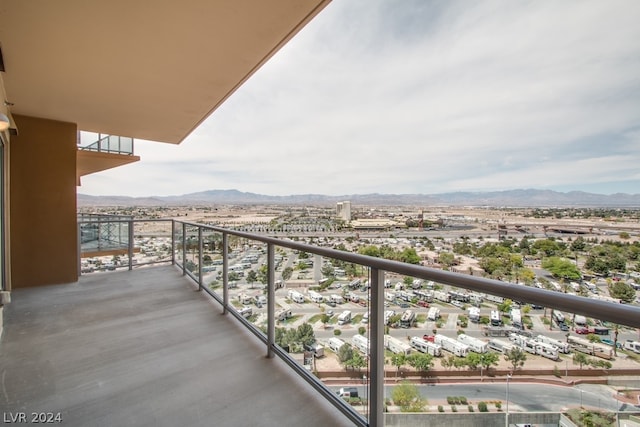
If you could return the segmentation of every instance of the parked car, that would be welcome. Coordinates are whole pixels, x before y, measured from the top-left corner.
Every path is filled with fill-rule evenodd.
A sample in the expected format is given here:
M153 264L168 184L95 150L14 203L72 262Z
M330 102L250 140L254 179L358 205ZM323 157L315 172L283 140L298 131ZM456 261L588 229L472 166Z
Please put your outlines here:
M575 332L578 334L592 334L595 332L593 328L587 327L576 327Z

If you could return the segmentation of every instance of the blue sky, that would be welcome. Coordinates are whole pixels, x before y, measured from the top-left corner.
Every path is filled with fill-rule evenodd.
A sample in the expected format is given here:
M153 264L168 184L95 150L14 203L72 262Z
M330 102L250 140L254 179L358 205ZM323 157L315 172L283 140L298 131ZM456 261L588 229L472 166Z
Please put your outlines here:
M230 189L270 195L309 194L342 195L372 193L440 193L458 191L488 191L529 188L602 193L640 193L640 0L435 1L425 0L335 0L179 146L136 141L136 152L142 159L137 163L82 178L81 194L142 196L182 194L213 189Z

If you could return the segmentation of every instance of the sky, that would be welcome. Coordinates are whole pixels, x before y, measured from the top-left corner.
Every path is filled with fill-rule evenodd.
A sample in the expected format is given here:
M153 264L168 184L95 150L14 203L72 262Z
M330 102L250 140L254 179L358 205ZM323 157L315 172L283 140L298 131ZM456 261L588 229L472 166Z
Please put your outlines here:
M463 191L478 192L536 188L566 192L575 190L604 194L640 192L640 0L433 1L429 0L334 0L178 146L136 140L135 149L142 161L82 178L79 193L95 195L153 196L178 195L216 189L230 189L267 195L320 194L337 196L356 194L434 194Z

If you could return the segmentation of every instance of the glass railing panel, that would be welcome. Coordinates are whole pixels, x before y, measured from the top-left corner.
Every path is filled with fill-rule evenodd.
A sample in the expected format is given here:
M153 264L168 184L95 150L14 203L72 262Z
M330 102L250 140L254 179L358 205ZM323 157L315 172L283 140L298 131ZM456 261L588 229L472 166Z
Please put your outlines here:
M223 297L223 257L222 244L223 238L221 233L213 231L205 227L203 230L203 256L202 279L203 285L208 292L216 294L220 301Z
M200 227L193 225L187 225L185 235L185 258L184 263L186 271L197 283L200 276L199 272L200 266L200 246L199 231Z
M184 248L183 239L184 234L183 229L183 224L178 222L174 222L173 232L174 238L174 242L175 242L173 250L174 250L174 256L175 262L178 266L182 267L184 265L183 246Z
M136 221L134 224L134 229L133 233L134 237L133 256L132 262L134 267L143 265L172 262L172 225L171 221Z

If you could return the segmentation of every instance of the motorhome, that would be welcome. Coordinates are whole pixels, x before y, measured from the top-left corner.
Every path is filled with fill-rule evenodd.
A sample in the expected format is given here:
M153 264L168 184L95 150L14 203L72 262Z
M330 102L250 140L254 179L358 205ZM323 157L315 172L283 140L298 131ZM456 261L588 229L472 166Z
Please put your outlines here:
M537 342L536 347L536 353L546 358L553 360L558 360L559 358L558 351L558 347L545 343L541 342Z
M508 341L494 338L488 341L488 347L493 350L503 353L507 353L509 351L513 348L513 344L512 344Z
M250 317L253 313L252 308L250 307L244 307L238 310L238 311L240 315L246 318Z
M239 301L244 305L248 305L252 303L252 297L249 295L244 293L240 293L238 296Z
M442 347L442 349L452 353L457 356L462 357L466 357L469 352L469 346L454 339L437 333L434 337L434 342Z
M463 303L467 303L470 302L470 297L468 293L464 292L454 291L453 290L448 292L451 300L455 300Z
M288 298L293 301L297 303L304 303L305 299L304 295L297 291L293 290L289 290L288 293Z
M468 310L468 316L470 321L476 323L480 322L480 308L476 307L470 307Z
M451 301L451 297L450 296L447 292L435 290L433 294L434 299L444 302L448 302L447 303Z
M523 326L521 313L520 309L512 308L510 314L512 325L514 328L523 329Z
M410 345L416 350L423 353L429 354L433 356L437 357L441 356L441 346L432 342L430 342L422 338L418 337L412 337L410 341Z
M415 321L416 316L414 312L411 310L405 310L402 315L400 321L400 326L403 328L408 328L412 327Z
M587 321L585 316L576 314L574 317L574 325L579 326L585 326L587 325Z
M499 311L497 310L492 310L490 316L490 322L491 326L501 326L502 324L502 318Z
M276 317L278 320L279 321L284 321L292 317L292 311L289 309L281 309L276 313Z
M485 328L484 327L483 332L485 336L496 337L509 337L513 330L511 327L491 326L489 326Z
M338 322L337 320L338 325L343 325L351 322L351 311L345 310L338 316Z
M539 343L534 340L523 335L512 333L509 338L513 344L519 347L523 350L529 353L533 354L537 354L536 345Z
M333 351L337 353L340 349L345 343L344 341L336 337L332 337L328 340L327 344L329 348Z
M395 315L395 311L391 310L386 310L384 313L384 324L387 325L391 322L390 321L391 317Z
M489 301L497 304L501 304L504 302L504 298L502 297L489 294L485 294L485 299Z
M535 339L536 341L552 345L556 347L560 353L569 354L571 349L569 343L553 338L542 335L538 335Z
M362 335L354 335L351 340L351 343L353 347L365 355L369 355L369 339Z
M308 351L312 352L315 357L318 358L324 357L324 346L321 345L317 343L313 343L315 344L305 345L304 347L306 351Z
M631 351L635 353L640 353L640 342L638 341L630 340L626 340L623 345L623 349Z
M257 307L260 308L267 304L267 299L265 295L255 295L254 298L254 302Z
M315 303L320 303L323 301L323 297L320 293L313 291L309 291L308 294L310 300Z
M331 301L336 304L343 304L344 302L344 300L342 296L335 294L331 294L330 297L330 301Z
M440 316L440 309L436 307L430 307L428 312L427 315L427 320L432 321L436 321Z
M410 344L397 338L393 337L389 335L384 335L384 346L393 353L409 355L411 352L412 348Z
M480 354L488 352L488 346L486 342L480 339L475 338L464 334L459 334L457 338L459 342L460 342L469 346L469 350Z

